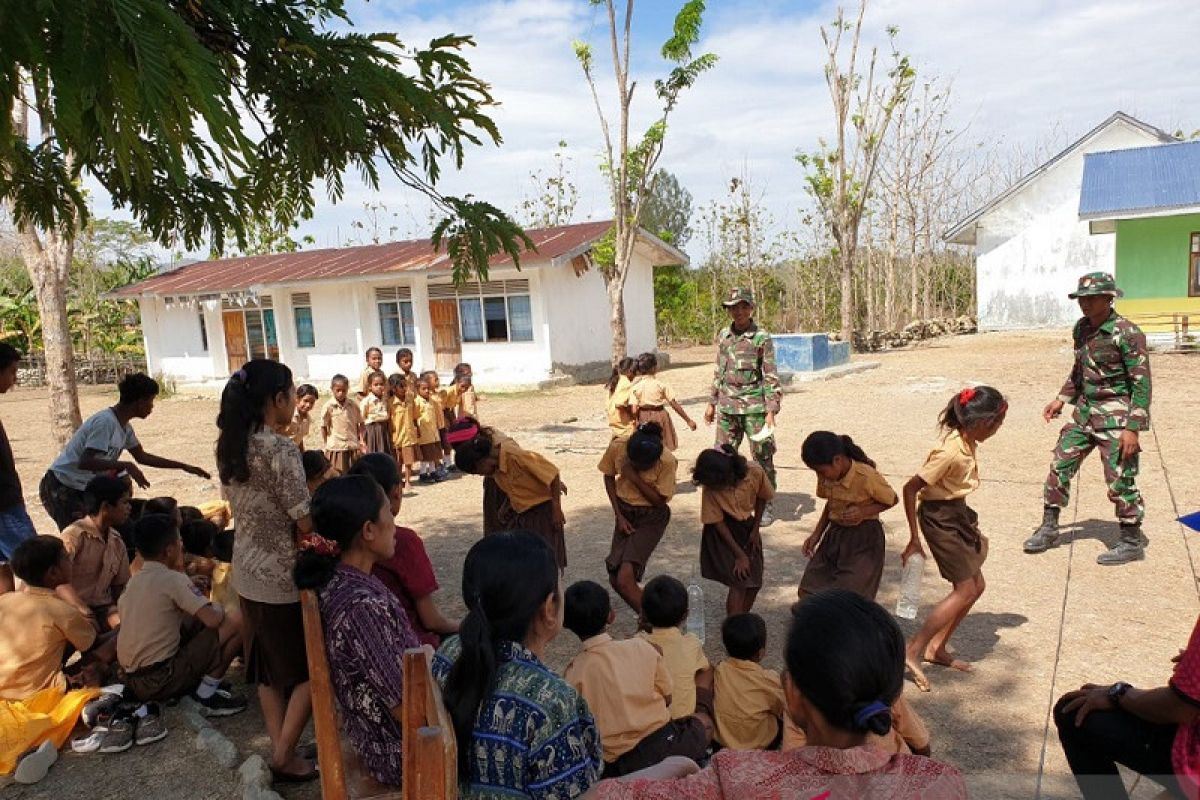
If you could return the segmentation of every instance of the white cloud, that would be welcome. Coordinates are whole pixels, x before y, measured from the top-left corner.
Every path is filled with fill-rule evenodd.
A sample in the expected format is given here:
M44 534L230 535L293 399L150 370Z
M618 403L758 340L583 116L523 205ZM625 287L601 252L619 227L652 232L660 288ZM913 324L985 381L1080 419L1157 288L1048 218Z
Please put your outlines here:
M1200 82L1196 81L1194 37L1200 26L1200 3L1171 0L1058 0L874 0L866 21L878 43L885 25L899 25L899 47L913 58L920 74L953 78L957 124L971 123L970 141L1004 141L1028 146L1047 137L1056 126L1073 139L1119 108L1167 130L1200 128ZM606 90L611 83L603 17L583 0L500 0L448 7L390 1L360 4L351 11L360 30L393 29L413 45L448 32L471 33L479 44L467 54L477 74L489 81L502 105L494 113L505 144L472 150L461 173L446 175L442 188L449 193L471 193L511 211L528 189L529 171L548 168L557 141L567 140L575 156L581 217L607 217L607 193L595 167L602 141L592 102L571 50L571 40L582 37L597 42L597 74ZM833 18L833 3L801 9L791 3L747 2L713 4L701 49L719 54L721 63L684 96L672 121L663 162L695 196L697 208L723 196L729 178L747 169L762 190L777 221L792 221L805 199L794 151L814 147L818 138L831 132L831 114L822 69L824 57L817 26ZM354 185L338 207L322 201L315 218L301 226L322 245L339 243L366 201L379 201L418 220L426 216L424 201L389 180L379 195ZM634 130L642 130L653 112L653 79L663 72L650 42L639 41L638 118Z

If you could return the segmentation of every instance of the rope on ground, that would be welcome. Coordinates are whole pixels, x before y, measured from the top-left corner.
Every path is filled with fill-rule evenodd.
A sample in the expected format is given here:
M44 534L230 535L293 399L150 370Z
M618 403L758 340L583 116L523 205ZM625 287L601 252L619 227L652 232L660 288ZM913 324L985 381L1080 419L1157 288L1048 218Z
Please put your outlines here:
M1056 645L1044 726L1042 747L1040 752L1034 799L1040 800L1046 759L1049 744L1050 730L1052 722L1053 707L1056 699L1056 687L1062 649L1073 562L1075 540L1073 535L1068 545L1067 568L1064 585ZM1072 526L1078 522L1080 488L1077 484L1073 509Z
M1182 515L1178 505L1171 481L1170 473L1164 458L1161 443L1158 437L1156 428L1150 428L1157 449L1159 464L1163 474L1174 517L1176 520ZM1182 537L1185 550L1188 556L1189 564L1194 578L1193 587L1200 600L1200 576L1197 572L1196 558L1191 549L1186 527L1180 523L1176 523Z

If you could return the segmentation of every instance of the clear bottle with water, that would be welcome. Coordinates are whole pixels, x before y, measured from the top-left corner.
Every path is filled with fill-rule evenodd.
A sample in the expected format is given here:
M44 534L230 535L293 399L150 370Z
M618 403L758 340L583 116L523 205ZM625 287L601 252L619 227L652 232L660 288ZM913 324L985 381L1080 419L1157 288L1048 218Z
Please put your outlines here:
M911 620L917 617L920 601L921 588L925 559L920 553L910 556L903 568L900 584L900 588L895 613L897 617Z
M694 575L687 588L688 598L688 614L685 625L686 633L694 634L703 644L705 640L705 605L703 589Z

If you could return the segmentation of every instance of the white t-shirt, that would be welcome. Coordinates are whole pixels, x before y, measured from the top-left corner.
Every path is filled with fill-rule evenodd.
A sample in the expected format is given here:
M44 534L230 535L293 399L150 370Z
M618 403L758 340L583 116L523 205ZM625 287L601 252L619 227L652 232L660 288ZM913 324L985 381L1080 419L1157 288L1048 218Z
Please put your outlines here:
M103 460L118 460L124 451L138 447L140 443L129 423L121 426L115 414L109 407L88 418L68 442L59 456L50 467L63 485L83 492L90 480L99 473L80 469L79 464L86 450L97 450Z

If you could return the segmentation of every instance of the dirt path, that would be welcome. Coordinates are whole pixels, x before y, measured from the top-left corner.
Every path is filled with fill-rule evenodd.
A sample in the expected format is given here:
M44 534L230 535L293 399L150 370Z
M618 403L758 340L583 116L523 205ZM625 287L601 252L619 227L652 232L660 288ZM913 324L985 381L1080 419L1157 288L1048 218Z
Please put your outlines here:
M1126 680L1140 686L1163 685L1170 672L1169 658L1184 645L1200 607L1195 568L1200 561L1200 539L1187 536L1173 518L1200 507L1200 486L1191 449L1200 402L1193 392L1198 361L1184 356L1155 356L1154 429L1144 437L1140 484L1147 500L1148 560L1122 568L1100 568L1093 559L1115 536L1116 527L1095 457L1085 464L1065 521L1076 532L1069 544L1036 557L1023 555L1019 545L1040 519L1040 489L1057 429L1040 421L1040 410L1060 385L1071 358L1065 334L986 334L936 341L920 348L868 357L880 367L840 379L800 385L786 396L779 429L780 521L764 531L768 581L756 608L769 621L769 666L778 668L787 615L799 577L799 546L817 519L813 476L798 460L799 445L808 431L823 428L853 435L897 489L917 469L936 436L935 417L950 395L966 382L988 382L1005 392L1011 403L1006 427L980 450L983 486L971 501L991 542L987 591L954 642L964 658L979 663L971 676L931 669L932 694L905 691L931 727L935 755L966 771L974 796L1077 798L1047 713L1054 698L1086 681ZM484 399L482 418L556 461L568 486L568 582L586 577L602 582L612 519L595 465L608 438L600 387L590 386ZM190 738L182 727L163 743L99 762L68 756L40 786L11 794L23 798L76 796L86 784L93 798L129 797L137 784L156 797L200 796L195 786L181 786L179 778L203 773L208 797L224 796L227 784L190 747ZM440 602L447 611L459 615L458 566L477 535L481 491L476 478L466 477L417 491L407 498L400 518L422 534L443 585ZM136 430L148 450L210 465L216 405L211 397L166 400ZM45 429L45 397L32 390L17 390L0 403L36 523L50 529L36 499L37 481L53 456ZM686 581L698 570L698 498L682 470L671 526L647 573L669 572ZM709 349L673 352L674 366L663 374L698 419L711 375ZM890 555L879 599L886 608L894 605L899 576L899 553L907 536L901 510L884 515ZM149 470L153 490L191 503L216 496L216 487L197 478ZM264 750L256 713L220 723L244 754ZM722 657L716 629L723 609L723 586L703 581L710 634L706 648L713 661ZM711 431L680 428L680 464L690 466L699 450L711 443ZM949 589L930 564L923 589L924 612ZM550 665L560 669L579 644L566 632L550 648ZM95 392L84 397L85 414L110 403L112 396ZM623 609L615 633L629 635L634 616ZM314 787L290 792L288 797L318 797Z

